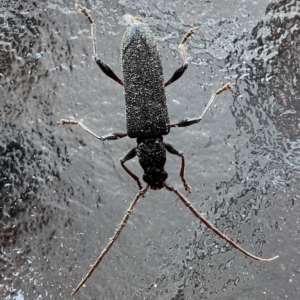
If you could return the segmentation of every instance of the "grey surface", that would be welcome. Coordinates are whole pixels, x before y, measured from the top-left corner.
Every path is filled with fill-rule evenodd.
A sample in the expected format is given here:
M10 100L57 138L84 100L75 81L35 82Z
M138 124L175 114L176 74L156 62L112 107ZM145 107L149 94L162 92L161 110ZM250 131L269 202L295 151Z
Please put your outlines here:
M183 78L166 89L171 122L200 114L212 92L227 82L236 82L237 88L218 97L214 106L200 124L171 131L165 140L184 152L187 162L186 168L187 180L194 190L188 199L220 229L248 250L265 257L280 255L279 259L270 263L253 262L231 248L201 225L187 209L168 191L151 191L138 205L127 226L116 243L75 299L298 299L300 282L299 244L299 130L299 1L259 2L224 1L191 1L119 1L81 2L90 9L98 27L98 56L120 75L120 44L125 25L121 18L125 13L140 14L158 37L166 80L181 63L176 46L188 28L200 25L200 31L190 40L188 50L192 60ZM56 127L56 121L62 118L79 119L100 135L125 129L125 108L122 88L103 74L93 60L89 25L84 17L74 9L74 1L32 2L2 0L0 10L0 88L1 143L0 148L0 299L70 299L70 294L108 241L137 191L135 182L120 168L119 158L136 144L133 138L101 143L78 127ZM168 182L182 190L179 174L180 159L169 154L166 169L169 174ZM141 171L135 160L127 164L140 175Z

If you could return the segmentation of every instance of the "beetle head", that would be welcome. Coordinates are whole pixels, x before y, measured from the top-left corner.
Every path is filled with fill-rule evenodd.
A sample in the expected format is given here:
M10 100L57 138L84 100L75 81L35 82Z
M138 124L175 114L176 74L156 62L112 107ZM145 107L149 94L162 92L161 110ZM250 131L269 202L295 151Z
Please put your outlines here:
M156 190L160 189L164 187L164 183L168 176L167 172L164 170L157 169L155 170L151 169L153 170L147 170L147 174L146 171L143 176L143 180L150 185L150 188Z
M156 138L147 138L141 139L140 137L137 141L138 145L137 146L137 155L139 159L139 162L144 171L143 179L146 183L150 185L150 188L156 190L160 189L164 187L164 183L168 176L167 172L163 169L166 161L166 152L162 137Z

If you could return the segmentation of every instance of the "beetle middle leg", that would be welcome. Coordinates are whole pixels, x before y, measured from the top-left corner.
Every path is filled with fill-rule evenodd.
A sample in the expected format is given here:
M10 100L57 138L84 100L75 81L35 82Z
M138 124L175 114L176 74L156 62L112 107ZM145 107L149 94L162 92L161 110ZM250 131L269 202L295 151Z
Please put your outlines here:
M169 85L179 79L183 74L188 67L188 59L185 47L185 45L184 45L188 38L193 34L200 28L196 27L193 27L195 28L192 28L186 33L178 47L181 57L183 60L183 65L175 71L171 78L165 83L165 87Z
M212 94L210 99L208 103L200 116L195 118L187 118L176 123L174 123L170 124L170 127L184 127L192 125L200 122L203 118L206 113L212 104L215 99L217 95L221 94L222 92L232 88L232 87L236 85L233 83L228 83L222 87Z
M79 121L65 119L61 119L61 120L57 122L57 124L62 125L77 125L96 138L102 141L109 140L116 140L127 136L127 133L113 132L106 135L100 136L99 136L81 122Z
M95 61L100 68L106 75L114 80L121 85L123 85L123 81L118 77L110 67L101 61L96 52L96 41L97 43L96 36L96 25L93 20L89 13L88 13L86 8L80 5L76 5L76 9L77 7L86 17L90 23L93 42L93 49L94 57Z

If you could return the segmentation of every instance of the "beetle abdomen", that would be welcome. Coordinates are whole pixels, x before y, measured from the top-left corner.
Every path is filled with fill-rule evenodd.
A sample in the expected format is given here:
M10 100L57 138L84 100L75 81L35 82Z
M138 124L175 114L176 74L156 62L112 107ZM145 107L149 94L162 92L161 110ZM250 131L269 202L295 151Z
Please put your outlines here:
M169 118L167 108L163 72L158 46L154 35L148 26L135 19L134 20L128 27L123 36L122 43L122 51L121 55L126 107L126 119L128 136L132 138L158 136L169 134Z

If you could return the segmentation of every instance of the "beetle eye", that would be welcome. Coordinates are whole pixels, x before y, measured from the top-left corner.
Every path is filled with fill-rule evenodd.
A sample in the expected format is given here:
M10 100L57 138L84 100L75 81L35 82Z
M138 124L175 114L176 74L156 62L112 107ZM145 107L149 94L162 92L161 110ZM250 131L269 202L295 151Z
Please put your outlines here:
M143 178L144 182L149 183L149 176L145 174L144 173Z
M168 177L168 174L164 169L161 173L161 177L164 182Z

